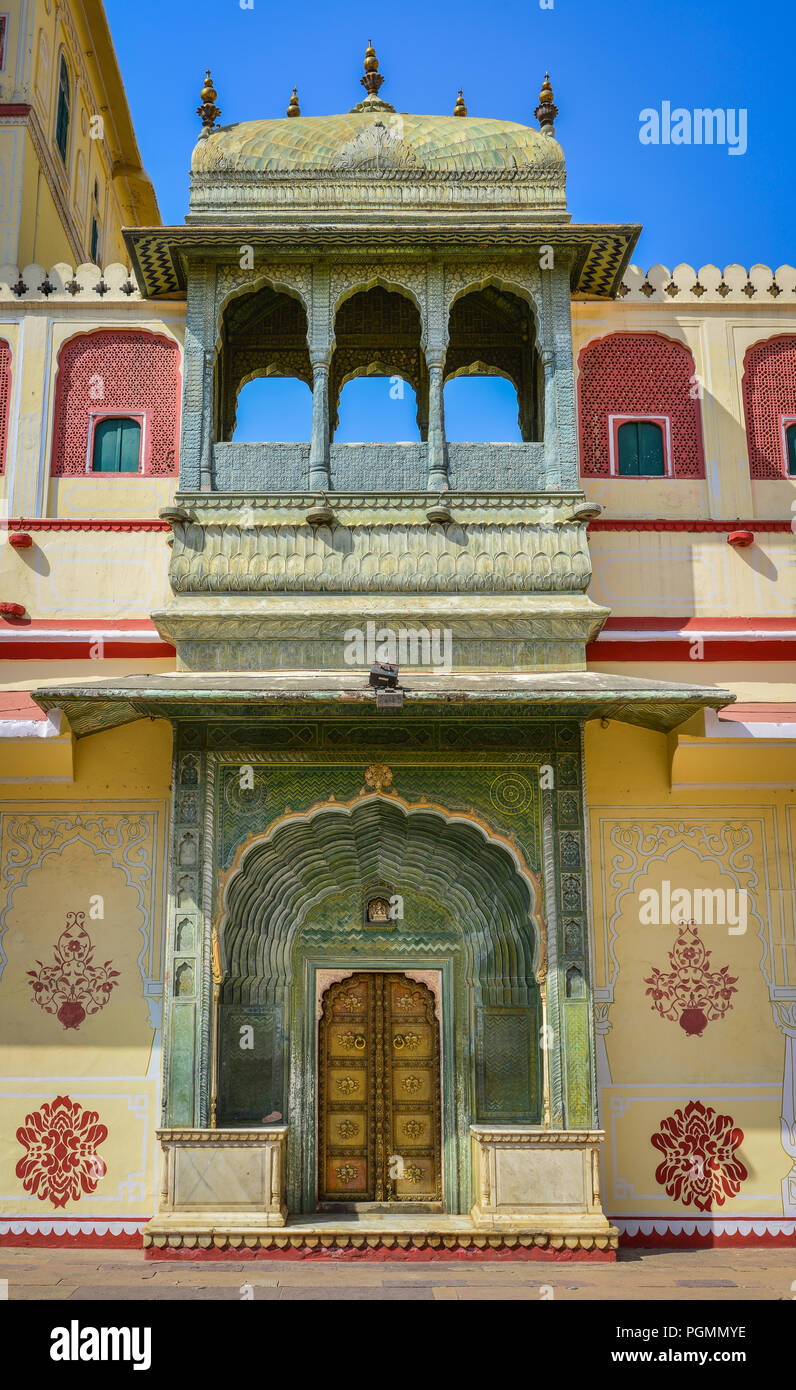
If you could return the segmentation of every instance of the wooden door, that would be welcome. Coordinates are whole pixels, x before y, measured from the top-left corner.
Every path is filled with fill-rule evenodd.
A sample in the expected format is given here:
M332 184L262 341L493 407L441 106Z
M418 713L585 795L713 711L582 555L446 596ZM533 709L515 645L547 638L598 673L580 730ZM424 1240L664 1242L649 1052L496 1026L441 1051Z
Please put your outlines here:
M440 1065L439 1026L435 1015L433 994L426 986L398 973L361 972L333 985L324 994L319 1034L319 1201L348 1203L408 1201L441 1202Z

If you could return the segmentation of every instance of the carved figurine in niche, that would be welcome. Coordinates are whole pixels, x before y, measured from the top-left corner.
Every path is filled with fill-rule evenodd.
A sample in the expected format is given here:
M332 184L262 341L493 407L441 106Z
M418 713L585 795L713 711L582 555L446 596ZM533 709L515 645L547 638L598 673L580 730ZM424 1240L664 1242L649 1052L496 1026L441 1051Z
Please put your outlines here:
M369 900L367 907L367 919L368 923L387 923L390 919L390 904L388 899L383 897L375 897Z

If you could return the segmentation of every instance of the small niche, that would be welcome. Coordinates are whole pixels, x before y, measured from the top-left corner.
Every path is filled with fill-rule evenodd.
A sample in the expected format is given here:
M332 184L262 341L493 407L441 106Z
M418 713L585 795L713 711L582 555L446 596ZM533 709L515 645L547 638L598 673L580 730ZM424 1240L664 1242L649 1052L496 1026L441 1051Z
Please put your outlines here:
M174 992L176 997L189 997L193 996L194 990L194 974L193 965L189 962L184 962L176 968L174 980Z
M571 966L566 973L566 999L579 999L585 997L585 980L581 971L576 966Z
M178 923L177 934L177 949L180 951L189 951L193 949L194 945L194 940L193 923L187 918L182 920Z

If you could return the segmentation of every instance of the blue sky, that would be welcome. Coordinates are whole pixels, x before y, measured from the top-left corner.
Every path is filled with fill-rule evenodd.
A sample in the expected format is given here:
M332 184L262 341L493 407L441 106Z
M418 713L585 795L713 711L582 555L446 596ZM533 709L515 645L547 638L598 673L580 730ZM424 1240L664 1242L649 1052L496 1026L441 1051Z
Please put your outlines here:
M569 208L575 221L639 221L644 227L634 258L641 265L793 263L796 198L794 174L794 45L796 14L795 0L700 0L551 0L502 0L497 4L447 0L386 4L253 1L253 8L241 8L240 0L105 1L146 169L154 181L164 222L180 223L187 211L189 158L200 126L195 113L205 68L211 66L224 122L283 115L293 86L297 84L303 115L318 115L347 110L362 96L359 80L366 41L372 37L386 80L381 94L400 111L450 113L461 86L470 112L531 124L545 68L549 68L560 114L555 129L567 157ZM638 113L666 101L674 107L747 110L747 153L733 156L726 146L642 145ZM406 400L394 412L412 415Z

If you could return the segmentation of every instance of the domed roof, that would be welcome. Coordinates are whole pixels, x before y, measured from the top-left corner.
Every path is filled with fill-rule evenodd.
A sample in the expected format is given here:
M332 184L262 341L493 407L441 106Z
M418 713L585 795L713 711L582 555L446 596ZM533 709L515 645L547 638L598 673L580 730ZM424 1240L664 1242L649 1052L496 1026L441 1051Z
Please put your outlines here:
M196 144L191 171L198 176L237 174L287 176L321 174L345 176L346 172L443 176L459 174L465 177L511 172L516 177L539 175L563 186L565 174L563 150L553 137L521 124L489 118L406 114L367 110L329 116L254 120L219 128Z

